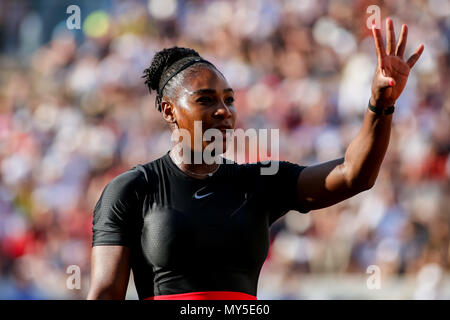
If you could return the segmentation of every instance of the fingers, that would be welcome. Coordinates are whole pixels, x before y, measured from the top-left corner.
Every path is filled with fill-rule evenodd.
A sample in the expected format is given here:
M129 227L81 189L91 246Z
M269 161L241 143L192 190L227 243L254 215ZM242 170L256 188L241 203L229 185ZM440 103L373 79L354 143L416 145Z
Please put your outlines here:
M394 53L395 43L395 36L394 27L392 19L388 18L386 19L387 45L386 51L387 55L390 55Z
M402 29L399 41L397 45L395 55L403 59L403 57L406 45L408 32L408 28L406 24L402 24Z
M424 49L424 45L422 43L412 56L408 59L407 63L410 68L412 68L415 64L421 55Z
M380 30L375 27L377 26L373 25L372 26L372 31L374 38L376 49L377 54L378 62L379 67L381 68L383 67L382 62L386 54Z

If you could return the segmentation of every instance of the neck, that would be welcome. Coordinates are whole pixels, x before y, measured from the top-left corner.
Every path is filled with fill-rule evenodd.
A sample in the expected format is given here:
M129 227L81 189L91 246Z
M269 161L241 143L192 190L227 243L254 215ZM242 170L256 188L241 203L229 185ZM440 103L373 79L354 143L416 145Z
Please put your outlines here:
M169 155L177 166L184 172L189 175L193 176L197 178L202 177L207 177L215 172L219 168L220 164L214 161L220 157L216 156L213 163L209 164L205 162L205 159L203 159L203 152L195 151L189 148L188 151L183 152L183 149L176 146L170 150Z

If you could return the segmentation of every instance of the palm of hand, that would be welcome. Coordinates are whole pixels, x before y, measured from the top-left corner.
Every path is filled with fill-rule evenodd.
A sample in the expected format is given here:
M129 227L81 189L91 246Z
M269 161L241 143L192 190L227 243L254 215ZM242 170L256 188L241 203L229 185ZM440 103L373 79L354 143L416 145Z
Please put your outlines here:
M385 107L393 105L403 91L408 79L409 74L411 69L419 58L424 48L422 44L407 61L404 61L403 56L406 45L407 33L407 26L403 24L401 35L397 45L395 48L395 35L392 20L388 18L386 22L387 30L387 48L385 49L383 43L380 30L372 27L377 52L378 62L372 85L372 91L371 104L373 105Z

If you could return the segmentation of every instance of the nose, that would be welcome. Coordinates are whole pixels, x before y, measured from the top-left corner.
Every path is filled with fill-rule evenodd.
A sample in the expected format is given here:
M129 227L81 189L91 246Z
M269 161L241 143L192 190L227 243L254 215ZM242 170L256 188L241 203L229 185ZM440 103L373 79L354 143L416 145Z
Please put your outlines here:
M232 117L232 113L230 110L230 109L225 103L221 102L220 103L214 114L215 117L219 117L225 119Z

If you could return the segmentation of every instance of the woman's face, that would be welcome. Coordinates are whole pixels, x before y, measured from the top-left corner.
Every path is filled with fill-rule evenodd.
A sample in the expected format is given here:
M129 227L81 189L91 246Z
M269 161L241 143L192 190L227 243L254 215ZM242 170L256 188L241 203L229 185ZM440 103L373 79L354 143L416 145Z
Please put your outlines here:
M173 116L180 129L184 129L190 134L191 140L190 148L199 152L198 145L194 145L195 136L201 132L201 138L196 141L202 141L201 145L202 151L212 141L203 141L203 136L206 130L215 128L220 130L223 143L223 148L220 153L225 152L227 141L225 131L227 129L234 129L236 118L236 109L234 105L234 93L227 81L222 74L213 68L202 65L196 73L185 80L184 85L179 92L177 101L173 105ZM199 129L195 130L194 124L197 120L197 129L201 123L201 131Z

